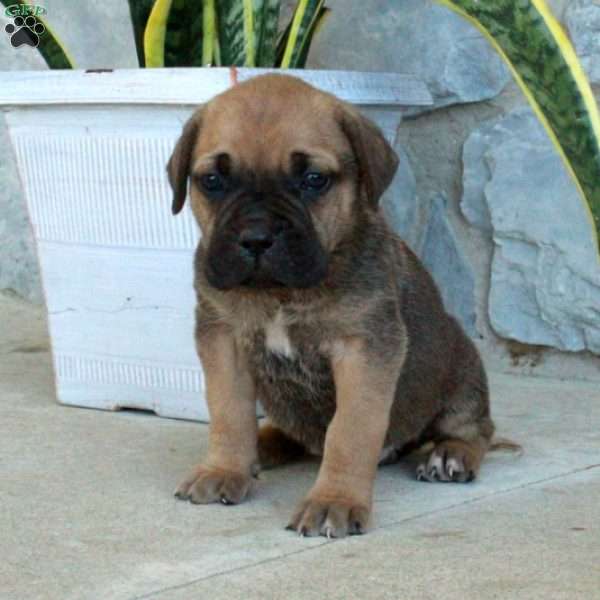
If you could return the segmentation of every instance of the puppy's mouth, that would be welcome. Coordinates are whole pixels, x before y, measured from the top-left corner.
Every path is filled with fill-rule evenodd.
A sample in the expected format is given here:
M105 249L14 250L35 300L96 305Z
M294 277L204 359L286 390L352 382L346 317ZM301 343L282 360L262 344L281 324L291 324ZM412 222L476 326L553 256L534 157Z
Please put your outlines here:
M283 281L279 281L272 267L273 258L268 251L267 253L256 256L250 253L246 253L244 260L253 265L247 276L240 281L239 285L243 287L249 287L259 289L265 289L286 287Z
M327 261L326 256L317 240L297 232L286 230L285 231L249 233L245 236L235 235L218 236L210 246L206 259L205 272L209 283L217 289L250 288L267 291L272 289L289 288L303 289L318 286L327 275Z
M284 283L270 277L259 274L253 274L240 282L239 287L253 288L260 290L268 290L288 287Z

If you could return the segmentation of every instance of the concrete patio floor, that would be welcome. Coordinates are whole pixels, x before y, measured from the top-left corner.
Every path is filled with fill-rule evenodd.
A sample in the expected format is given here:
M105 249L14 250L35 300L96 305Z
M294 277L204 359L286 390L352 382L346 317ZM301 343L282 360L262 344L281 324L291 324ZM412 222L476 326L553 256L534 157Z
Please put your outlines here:
M295 505L314 480L318 464L307 462L264 473L251 500L237 507L197 506L175 500L171 494L178 480L206 449L207 426L195 423L169 420L134 412L112 413L59 406L54 399L50 356L42 310L0 296L0 599L5 600L49 599L54 600L180 600L198 598L314 600L511 599L600 599L600 388L579 382L491 374L494 414L500 434L521 442L526 449L522 457L499 452L488 456L478 482L464 485L418 483L409 464L381 468L376 489L373 527L367 535L331 542L324 538L302 539L283 528Z

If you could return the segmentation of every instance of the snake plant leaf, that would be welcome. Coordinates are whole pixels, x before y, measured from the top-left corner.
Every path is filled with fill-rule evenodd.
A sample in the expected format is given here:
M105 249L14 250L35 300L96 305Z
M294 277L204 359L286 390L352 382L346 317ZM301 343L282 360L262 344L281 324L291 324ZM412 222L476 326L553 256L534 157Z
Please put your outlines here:
M332 10L324 6L323 5L313 20L313 22L307 31L301 43L300 51L297 56L295 63L293 64L293 68L303 68L305 67L312 39L320 30L330 15Z
M144 33L150 13L154 4L154 0L129 0L129 6L138 61L139 67L145 67L144 42Z
M202 10L203 18L202 45L202 53L201 62L203 66L210 66L216 64L216 44L218 44L218 39L216 35L216 15L215 0L203 0Z
M262 28L260 37L257 44L256 59L256 66L261 67L271 67L275 66L275 62L277 46L277 37L280 8L280 0L264 0L264 3L261 17L262 23Z
M37 34L39 41L37 48L50 69L72 69L75 65L74 61L53 31L40 12L32 13L44 30ZM31 3L24 0L0 0L0 3L7 8L14 5L35 7Z
M144 34L144 45L145 63L146 67L164 67L165 63L165 43L168 19L173 0L155 0L154 4L150 13Z
M264 28L264 21L263 16L265 0L252 0L252 5L253 9L252 14L252 20L253 34L251 52L252 52L253 62L252 66L257 66L257 58L260 47L262 37Z
M585 202L597 241L600 234L600 116L591 88L571 43L544 0L437 0L464 17L480 29L508 64L515 78L563 159Z
M168 15L164 40L164 67L180 67L203 66L203 30L204 4L203 0L173 0Z
M324 5L324 0L299 0L294 13L280 65L281 68L293 68L297 66L299 58L301 54L304 41Z
M286 50L290 34L292 27L292 21L289 21L279 36L276 49L275 66L277 67L281 67L281 65L285 51Z
M39 45L37 47L50 69L72 69L76 67L75 62L54 32L52 28L43 18L37 17L38 21L40 21L45 28L45 32L40 37Z
M258 29L254 21L261 19L264 0L219 0L217 7L217 18L222 64L229 66L243 66L252 67L256 65L257 38L256 33L261 28L259 23Z
M222 63L220 46L220 42L218 36L218 27L216 19L216 14L215 17L214 25L213 44L213 54L214 62L215 66L220 66L224 63Z

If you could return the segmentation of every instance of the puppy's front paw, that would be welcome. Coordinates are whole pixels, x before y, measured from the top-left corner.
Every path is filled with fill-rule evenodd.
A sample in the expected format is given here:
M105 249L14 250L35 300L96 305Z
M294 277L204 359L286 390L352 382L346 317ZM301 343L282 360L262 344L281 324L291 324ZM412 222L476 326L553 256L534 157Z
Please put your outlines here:
M368 508L352 501L321 499L317 497L313 498L309 497L299 506L287 528L296 531L302 536L314 536L321 535L331 538L337 538L364 533L368 523L370 512Z
M217 502L227 505L240 503L247 496L252 484L252 479L249 475L218 469L210 468L200 465L193 470L176 489L175 496L180 499L189 500L195 504L203 504Z

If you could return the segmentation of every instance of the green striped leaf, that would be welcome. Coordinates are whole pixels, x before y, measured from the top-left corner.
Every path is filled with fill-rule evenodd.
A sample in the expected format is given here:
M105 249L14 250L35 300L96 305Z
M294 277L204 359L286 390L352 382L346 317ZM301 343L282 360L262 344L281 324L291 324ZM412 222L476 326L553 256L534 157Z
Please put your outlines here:
M133 30L137 56L138 56L138 63L140 67L145 67L144 42L144 33L146 26L154 1L155 0L129 0L129 7Z
M298 64L302 51L304 40L315 21L324 5L324 0L299 0L294 13L280 65L281 68L292 68Z
M257 58L263 33L264 22L263 15L265 0L252 0L252 20L246 22L246 26L253 28L252 37L252 44L251 48L252 56L252 66L257 66ZM248 34L246 31L246 35L248 38Z
M256 58L257 42L255 26L255 21L257 17L262 21L262 9L264 0L219 0L217 7L217 18L222 64L229 66L247 66L251 67L256 65Z
M311 43L313 38L320 30L330 15L332 10L323 6L319 11L310 27L307 31L301 43L300 50L295 61L291 66L291 68L304 68L306 64Z
M543 0L489 0L485 2L476 0L438 0L469 20L482 31L507 62L519 84L559 152L585 200L595 234L600 237L600 115L588 81L569 39Z
M281 33L278 40L276 50L275 67L281 67L281 65L285 51L287 47L290 34L292 27L293 20L294 19L290 20Z
M261 34L257 45L256 66L261 67L274 67L276 58L278 25L280 9L280 0L264 0L262 15L262 25Z
M39 42L37 48L50 69L72 69L75 65L74 61L69 55L66 49L55 34L42 14L34 14L35 18L44 26L44 32L39 34ZM24 6L28 5L33 7L30 3L23 0L0 0L0 3L6 7L15 5Z
M203 62L203 0L173 0L168 16L164 42L164 66L169 67L182 67L201 66Z

